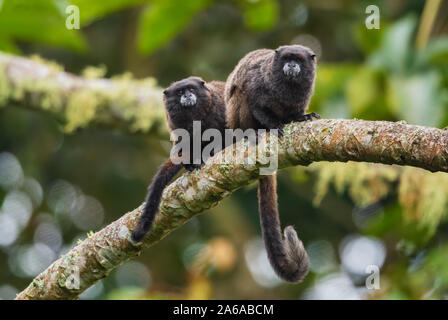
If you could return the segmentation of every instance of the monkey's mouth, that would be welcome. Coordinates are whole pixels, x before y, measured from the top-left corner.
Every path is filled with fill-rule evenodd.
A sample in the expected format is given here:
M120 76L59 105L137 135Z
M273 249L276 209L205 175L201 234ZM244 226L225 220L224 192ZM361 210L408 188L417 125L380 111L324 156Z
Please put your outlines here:
M181 96L180 102L182 106L192 106L196 105L197 101L197 98L195 94L188 92Z
M299 74L301 70L300 66L297 62L293 61L291 61L284 64L283 69L284 75L290 78L293 78L298 77Z

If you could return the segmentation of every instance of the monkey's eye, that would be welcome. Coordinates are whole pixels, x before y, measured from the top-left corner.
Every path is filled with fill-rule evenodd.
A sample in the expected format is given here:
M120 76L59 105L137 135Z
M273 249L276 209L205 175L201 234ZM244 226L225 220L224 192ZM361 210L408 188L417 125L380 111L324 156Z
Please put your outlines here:
M315 54L311 54L310 56L312 60L315 60L316 59L316 55Z

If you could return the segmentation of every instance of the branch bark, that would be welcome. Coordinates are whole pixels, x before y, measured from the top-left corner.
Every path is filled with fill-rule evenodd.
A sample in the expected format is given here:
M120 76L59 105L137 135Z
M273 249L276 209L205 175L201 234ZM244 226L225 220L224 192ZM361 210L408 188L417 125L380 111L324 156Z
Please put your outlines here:
M158 242L168 234L185 223L194 216L215 205L240 187L260 178L259 171L262 164L258 162L252 166L241 164L234 158L226 162L219 162L219 153L207 162L202 169L181 176L165 190L160 210L153 229L145 240L144 244L136 245L129 240L129 235L136 223L142 207L135 209L88 238L52 264L49 268L36 277L28 287L18 295L16 299L74 299L85 290L124 262L137 256L146 248ZM448 131L440 129L389 122L353 120L319 120L319 121L296 123L286 126L284 138L279 139L278 152L279 169L295 165L306 165L318 161L359 161L414 166L433 171L448 172ZM235 149L250 152L256 147L240 141ZM73 275L79 275L79 286L73 280ZM268 147L274 139L269 139Z

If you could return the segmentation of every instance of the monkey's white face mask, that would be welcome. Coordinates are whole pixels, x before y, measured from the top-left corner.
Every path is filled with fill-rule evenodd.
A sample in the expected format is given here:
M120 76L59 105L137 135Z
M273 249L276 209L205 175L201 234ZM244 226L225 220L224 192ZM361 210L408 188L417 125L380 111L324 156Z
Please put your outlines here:
M301 70L300 66L297 62L293 61L289 61L284 64L283 69L284 74L288 77L297 77L299 74Z
M180 101L181 105L187 107L193 106L196 105L197 101L197 99L196 95L188 90L186 90L184 94L181 96Z

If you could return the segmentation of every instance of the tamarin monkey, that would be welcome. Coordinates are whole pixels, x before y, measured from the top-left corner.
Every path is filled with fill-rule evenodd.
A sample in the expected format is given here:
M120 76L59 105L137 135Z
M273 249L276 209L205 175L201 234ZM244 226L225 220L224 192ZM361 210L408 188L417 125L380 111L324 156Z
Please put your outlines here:
M282 46L275 50L262 49L251 52L241 59L226 81L225 91L226 113L226 121L229 129L278 129L281 136L285 124L295 121L312 120L313 117L320 118L318 114L314 113L306 114L311 96L313 92L316 73L316 56L311 49L298 45ZM259 179L258 193L260 217L262 232L269 260L274 270L280 278L290 282L300 282L306 276L309 266L309 259L305 249L292 225L284 229L284 240L282 236L277 201L276 174Z
M219 130L224 137L225 126L225 116L224 91L225 83L216 81L205 83L201 78L195 77L190 77L174 83L164 90L164 101L167 121L170 132L181 128L187 130L190 136L190 150L192 153L193 147L193 121L201 121L201 137L203 131L213 128ZM202 165L202 159L200 164L194 164L192 154L190 155L182 155L184 160L187 156L190 163L180 164L174 164L169 158L164 162L158 170L149 187L144 208L140 218L131 236L132 241L137 242L142 241L145 235L150 231L160 204L163 191L176 174L184 167L187 171L192 171ZM175 136L174 147L180 142L180 138ZM201 153L206 143L201 142Z

